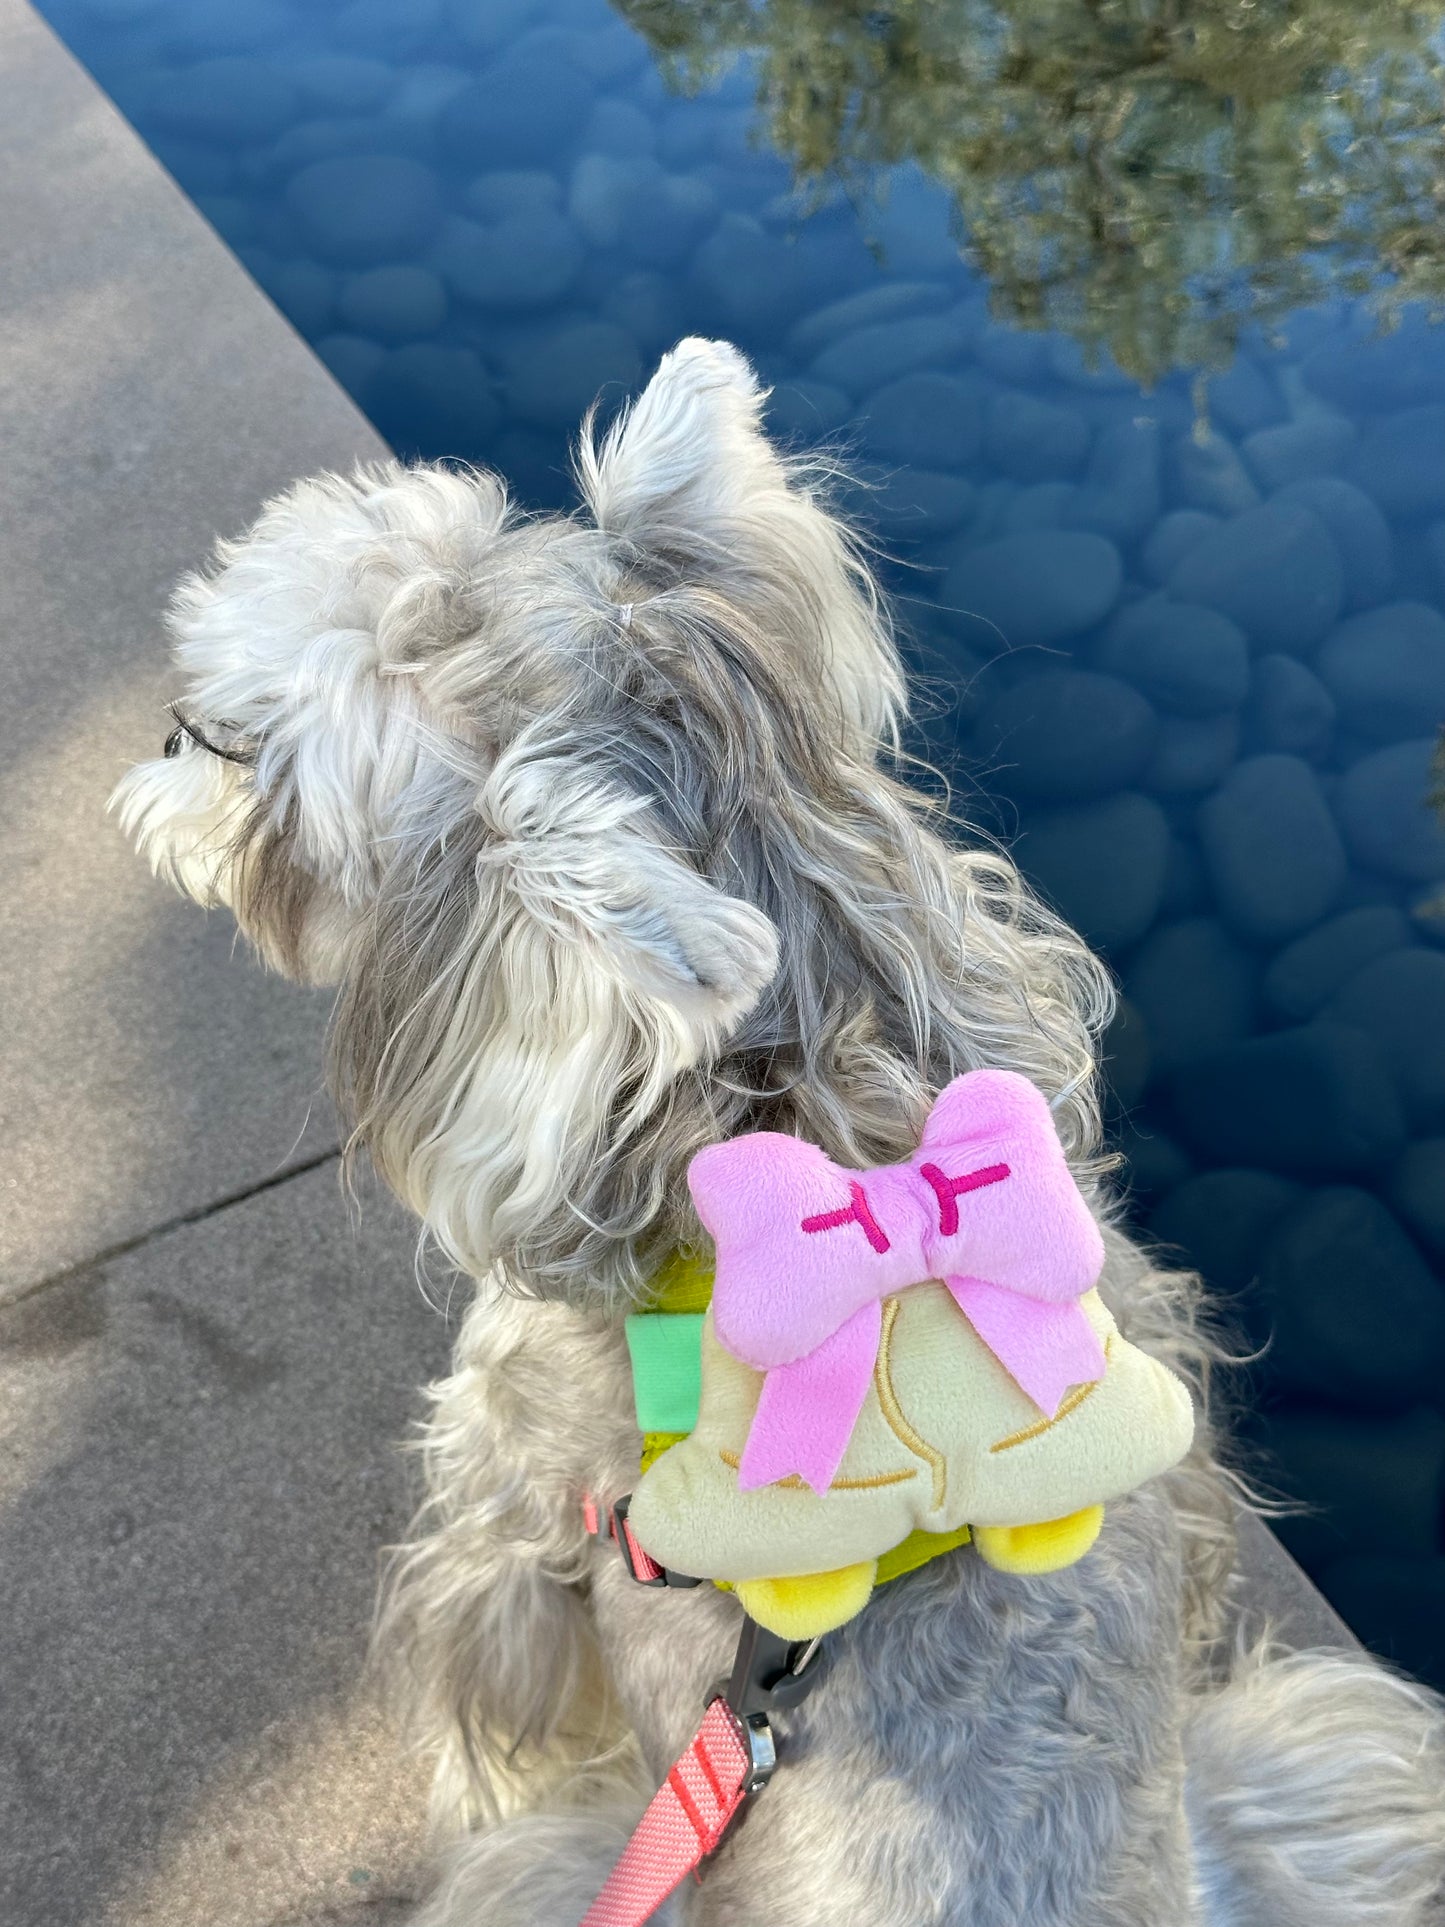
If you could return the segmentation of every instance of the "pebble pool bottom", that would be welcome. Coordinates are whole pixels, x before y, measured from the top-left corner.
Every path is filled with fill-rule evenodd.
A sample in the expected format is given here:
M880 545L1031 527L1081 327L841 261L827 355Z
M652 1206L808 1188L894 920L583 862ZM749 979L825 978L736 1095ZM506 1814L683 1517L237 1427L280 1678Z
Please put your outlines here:
M895 167L884 206L862 214L839 192L815 206L794 191L790 165L755 140L754 76L745 62L693 98L669 90L643 41L599 0L361 0L337 7L269 0L48 0L43 9L276 303L399 450L494 465L536 506L567 501L567 440L591 400L633 391L660 352L688 331L734 338L773 385L772 428L795 443L844 436L870 486L852 504L889 549L930 751L958 776L960 808L1010 844L1031 879L1111 960L1126 996L1108 1047L1113 1121L1128 1162L1135 1222L1196 1262L1265 1355L1241 1392L1259 1473L1315 1509L1278 1530L1367 1642L1445 1686L1445 915L1445 831L1426 805L1433 741L1445 716L1445 339L1414 312L1386 339L1358 302L1341 296L1298 314L1208 382L1205 433L1187 369L1145 391L1108 365L1092 370L1073 339L998 325L950 230L948 196L911 166Z

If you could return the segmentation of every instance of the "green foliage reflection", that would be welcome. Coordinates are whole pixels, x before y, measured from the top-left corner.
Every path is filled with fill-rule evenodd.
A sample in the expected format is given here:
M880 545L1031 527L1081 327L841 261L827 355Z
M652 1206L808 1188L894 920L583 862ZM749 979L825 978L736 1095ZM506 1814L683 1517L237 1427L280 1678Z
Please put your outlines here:
M996 314L1019 325L1069 329L1092 353L1106 348L1125 371L1146 382L1173 368L1226 364L1244 327L1270 324L1331 291L1373 292L1386 312L1405 299L1438 303L1445 283L1445 66L1432 42L1442 9L1400 0L885 0L615 0L620 12L647 37L673 83L696 89L743 52L759 59L758 105L766 135L808 183L838 180L861 199L877 166L913 160L953 194L964 250L989 279Z

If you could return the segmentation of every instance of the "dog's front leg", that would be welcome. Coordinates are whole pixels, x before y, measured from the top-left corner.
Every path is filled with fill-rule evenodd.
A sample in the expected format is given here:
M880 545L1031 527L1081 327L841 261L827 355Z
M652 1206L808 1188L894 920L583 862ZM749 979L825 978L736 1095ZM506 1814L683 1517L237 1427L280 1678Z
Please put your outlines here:
M621 1333L565 1307L519 1300L482 1289L463 1322L450 1375L431 1388L432 1411L423 1442L427 1495L413 1537L396 1556L380 1617L377 1649L404 1679L419 1739L437 1758L432 1811L440 1833L453 1834L541 1804L565 1781L628 1773L635 1755L599 1659L589 1600L589 1552L578 1495L590 1486L624 1481L638 1450Z

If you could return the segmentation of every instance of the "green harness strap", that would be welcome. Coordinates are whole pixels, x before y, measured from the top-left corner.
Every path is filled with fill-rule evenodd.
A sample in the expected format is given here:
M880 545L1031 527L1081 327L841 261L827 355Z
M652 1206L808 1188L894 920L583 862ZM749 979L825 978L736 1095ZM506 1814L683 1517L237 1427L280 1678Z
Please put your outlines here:
M631 1360L637 1423L644 1437L640 1468L644 1473L662 1453L685 1437L696 1427L701 1389L701 1334L713 1287L713 1267L707 1258L687 1247L679 1247L653 1279L652 1310L627 1316L625 1330ZM879 1558L876 1584L892 1580L969 1541L969 1526L944 1534L916 1531Z

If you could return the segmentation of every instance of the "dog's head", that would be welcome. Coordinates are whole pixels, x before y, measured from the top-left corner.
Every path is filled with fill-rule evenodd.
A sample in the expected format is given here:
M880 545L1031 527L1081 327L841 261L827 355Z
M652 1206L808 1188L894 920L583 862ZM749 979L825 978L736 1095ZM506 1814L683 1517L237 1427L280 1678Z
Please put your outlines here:
M465 1269L503 1265L532 1289L635 1288L658 1243L675 1235L684 1161L703 1141L754 1122L812 1130L841 1154L881 1147L916 1123L929 1084L989 1055L981 1033L998 1018L1047 1038L1048 1087L1079 1076L1087 1000L1055 980L1084 954L1028 905L1006 865L960 870L877 765L903 702L899 665L867 568L819 496L813 471L780 457L760 430L763 395L743 358L723 343L684 341L599 445L585 432L578 462L587 518L520 519L491 475L394 465L298 484L177 594L172 620L185 687L166 756L133 769L116 794L123 823L157 870L203 903L227 903L263 958L293 976L341 985L333 1055L338 1092L383 1173ZM1049 975L1037 955L1011 971L985 926L1058 951ZM962 932L971 893L986 910L966 964Z

